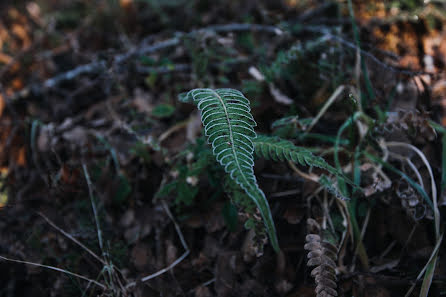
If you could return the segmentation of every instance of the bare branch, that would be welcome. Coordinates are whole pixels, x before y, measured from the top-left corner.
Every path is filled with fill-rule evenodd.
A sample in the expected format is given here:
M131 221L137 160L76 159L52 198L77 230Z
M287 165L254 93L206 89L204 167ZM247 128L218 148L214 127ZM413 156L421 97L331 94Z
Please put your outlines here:
M94 280L90 279L86 277L60 268L41 264L37 263L13 259L2 256L0 256L0 259L6 260L7 261L25 264L44 268L61 272L66 274L71 275L89 282L94 284L102 288L102 289L106 289L106 286Z
M180 228L178 224L174 218L167 205L165 202L161 202L163 203L163 207L165 210L167 214L174 224L178 235L185 251L181 256L172 263L166 267L150 275L144 277L139 280L142 282L144 282L154 278L165 273L173 268L181 262L189 255L190 251L185 240ZM135 286L137 282L132 282L126 285L126 289Z
M104 265L106 265L105 261L84 245L71 235L62 229L58 227L58 226L42 213L40 212L37 213L49 224L54 228L60 232L65 236L71 240L85 250L90 254Z

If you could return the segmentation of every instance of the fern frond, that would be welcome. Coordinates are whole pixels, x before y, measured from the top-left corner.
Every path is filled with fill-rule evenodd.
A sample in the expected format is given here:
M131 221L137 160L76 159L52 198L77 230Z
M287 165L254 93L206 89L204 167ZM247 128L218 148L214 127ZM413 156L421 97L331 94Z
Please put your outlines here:
M340 178L348 183L354 185L351 181L335 168L327 163L323 158L315 155L310 151L308 149L296 146L290 141L282 139L278 137L260 135L254 140L255 154L266 159L271 159L275 161L291 161L306 166L314 166L325 170L337 177ZM318 182L337 197L343 199L349 199L343 196L340 192L327 177L321 176Z
M256 124L250 112L250 102L241 92L231 89L195 89L190 91L185 95L180 95L180 100L186 102L193 101L201 112L201 118L208 141L212 146L213 153L217 160L234 181L238 184L255 203L260 212L270 238L271 243L274 249L278 252L279 248L275 228L270 209L264 193L259 187L253 170L254 162L253 154L254 148L252 141L256 136L254 129Z
M315 277L316 287L315 289L317 297L334 297L338 296L337 290L337 283L335 269L336 271L336 262L338 250L334 244L327 239L320 225L313 219L309 218L307 221L309 231L306 237L306 243L303 248L308 251L307 255L308 259L307 266L316 266L311 272L311 276Z
M330 173L337 176L339 175L339 171L335 168L327 163L323 158L315 155L307 149L296 146L290 141L282 139L278 137L259 135L254 141L255 151L257 155L266 159L271 159L275 161L291 161L306 166L314 166L326 170Z

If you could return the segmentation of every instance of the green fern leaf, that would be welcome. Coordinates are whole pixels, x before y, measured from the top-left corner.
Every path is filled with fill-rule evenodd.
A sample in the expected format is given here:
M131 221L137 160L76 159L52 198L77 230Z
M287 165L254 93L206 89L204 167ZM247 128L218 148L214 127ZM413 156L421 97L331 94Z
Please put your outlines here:
M296 146L290 141L282 139L278 137L260 135L254 140L255 150L256 154L266 159L271 159L277 161L283 161L287 160L298 163L304 166L315 166L326 170L335 175L339 175L339 171L327 163L322 157L316 156L309 150L301 147Z
M260 135L254 140L255 151L257 155L266 159L271 159L275 161L291 161L306 166L313 166L321 168L351 184L353 184L335 168L327 163L323 158L315 155L307 149L301 147L295 146L292 142L275 137ZM319 183L339 198L348 199L347 197L342 196L338 190L333 186L331 181L327 177L323 176L319 179Z
M246 193L255 203L261 214L273 248L278 252L279 249L275 227L269 206L264 193L259 187L253 170L254 162L253 154L254 148L252 141L256 136L254 129L256 124L250 112L250 102L241 92L231 89L194 89L180 96L180 101L187 102L193 101L201 112L201 118L208 141L212 145L213 153L219 163L223 166L225 171Z

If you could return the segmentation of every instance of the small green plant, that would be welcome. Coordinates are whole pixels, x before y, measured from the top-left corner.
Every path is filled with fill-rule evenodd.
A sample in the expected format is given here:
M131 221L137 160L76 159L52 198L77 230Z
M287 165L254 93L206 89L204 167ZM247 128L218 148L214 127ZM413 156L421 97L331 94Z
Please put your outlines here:
M271 243L274 249L278 252L279 248L275 227L269 206L267 201L265 195L258 185L253 169L254 163L254 146L251 140L257 137L253 127L257 125L250 112L250 102L241 92L231 89L194 89L179 98L185 102L191 101L196 104L201 113L201 119L204 126L208 142L212 144L213 154L234 182L238 184L255 203L259 210L270 238Z
M265 195L258 185L254 172L254 153L267 159L295 162L300 164L319 167L341 178L344 178L337 170L320 157L314 156L310 151L296 146L292 143L277 137L257 136L254 130L256 123L250 111L250 102L241 92L231 89L194 89L188 92L180 94L179 99L183 102L190 102L196 104L201 113L201 118L207 139L212 146L212 153L233 182L242 188L247 195L254 202L260 213L274 250L279 251L277 236L271 212ZM318 181L332 192L339 193L330 183L327 178L322 178Z

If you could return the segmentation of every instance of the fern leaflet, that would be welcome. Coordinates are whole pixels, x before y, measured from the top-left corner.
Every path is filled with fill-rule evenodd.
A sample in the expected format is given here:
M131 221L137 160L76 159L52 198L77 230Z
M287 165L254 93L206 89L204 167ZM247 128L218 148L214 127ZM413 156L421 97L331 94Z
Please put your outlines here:
M305 166L315 166L327 170L330 174L339 175L339 171L327 163L323 158L316 156L309 150L301 147L296 146L290 141L275 137L260 135L254 140L256 154L266 159L271 159L275 161L285 161L287 160L295 162Z
M231 89L195 89L190 91L186 94L180 95L180 101L187 102L193 101L201 112L201 118L208 141L212 145L213 153L219 163L223 166L225 171L246 193L255 203L259 210L270 238L271 244L277 252L279 249L275 227L269 206L264 193L259 187L253 170L254 162L253 154L254 150L254 146L252 140L257 137L254 128L256 124L250 112L250 102L241 92Z
M307 149L296 146L290 141L282 139L278 137L260 135L255 139L253 140L255 148L255 152L257 155L266 159L271 159L275 161L291 161L306 166L314 166L325 170L339 178L353 185L352 182L335 168L327 163L323 158L315 155ZM319 183L336 196L342 199L349 199L344 197L326 176L321 176L319 179Z

